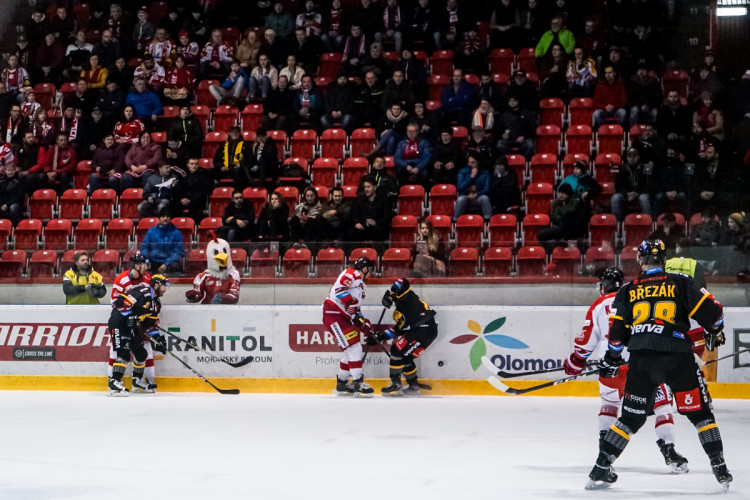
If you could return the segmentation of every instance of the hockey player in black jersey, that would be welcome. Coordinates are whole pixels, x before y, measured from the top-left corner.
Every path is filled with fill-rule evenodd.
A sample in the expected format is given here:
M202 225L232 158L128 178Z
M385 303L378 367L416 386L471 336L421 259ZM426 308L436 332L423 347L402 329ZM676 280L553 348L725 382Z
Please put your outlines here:
M109 381L109 396L128 396L128 389L121 383L132 351L133 359L133 380L134 388L148 385L143 378L143 374L147 357L147 350L143 347L142 333L157 339L156 350L160 350L166 347L163 336L159 334L158 325L158 318L161 308L160 297L165 294L169 286L167 278L157 273L151 279L149 284L144 283L136 286L121 295L114 301L112 311L108 324L112 345L117 357L113 365L113 374Z
M406 393L411 394L419 394L420 384L418 378L415 360L435 339L438 333L435 312L411 290L409 281L405 278L400 278L385 293L382 300L383 306L387 308L395 305L393 316L396 323L395 329L388 329L382 332L375 332L372 337L368 337L368 343L382 342L395 338L390 353L390 374L391 384L381 389L384 396L402 396ZM401 383L401 376L403 372L407 383L405 388Z
M638 259L642 272L638 278L622 287L616 295L611 312L608 350L600 362L600 375L604 377L614 376L623 362L621 351L627 345L630 356L621 416L608 430L600 441L598 458L590 474L587 489L608 487L618 479L611 464L623 451L633 434L637 432L646 420L650 398L658 384L666 383L673 390L678 412L686 416L696 428L701 445L708 456L716 478L726 491L732 479L724 460L722 439L709 403L708 392L692 353L693 343L687 335L691 317L705 329L706 348L710 350L724 343L722 305L706 290L698 287L690 276L664 273L665 246L661 240L646 240L639 246Z

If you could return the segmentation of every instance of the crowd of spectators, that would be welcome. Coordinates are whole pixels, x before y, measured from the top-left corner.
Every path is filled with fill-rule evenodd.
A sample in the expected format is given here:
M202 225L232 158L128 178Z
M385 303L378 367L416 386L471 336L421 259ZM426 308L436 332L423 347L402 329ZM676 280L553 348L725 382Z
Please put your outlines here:
M675 52L661 35L673 16L665 1L651 0L609 2L609 25L597 11L598 2L555 0L386 0L299 2L226 0L222 2L167 2L166 13L135 4L92 2L86 26L79 25L74 3L60 2L52 9L38 1L0 75L0 215L16 224L24 216L26 196L43 187L63 191L73 186L77 162L91 159L90 192L105 186L116 190L143 187L140 215L191 216L197 223L203 218L213 186L226 182L235 188L235 197L224 215L222 232L232 240L277 240L303 244L318 240L387 242L399 186L453 184L458 188L453 219L472 212L488 221L494 213L523 214L522 181L507 163L507 155L535 156L540 98L592 98L594 104L593 125L639 126L643 133L632 140L617 170L611 207L592 203L601 190L586 159L577 164L575 174L559 182L552 208L552 227L539 235L549 249L565 240L585 237L588 218L595 210L609 210L621 221L632 211L656 216L667 213L718 215L721 221L714 237L703 231L698 239L716 244L729 230L726 217L746 210L750 146L750 71L733 80L718 67L710 49L696 68L674 60ZM366 155L372 171L360 180L357 199L345 200L342 190L329 185L330 199L319 199L315 188L301 189L301 203L289 207L278 191L280 145L268 135L268 130L329 129L375 128L378 145ZM198 81L215 79L209 90L217 105L263 104L263 118L253 140L244 140L238 125L228 129L228 140L215 150L212 170L203 169L205 122L192 113ZM495 78L487 63L494 48L520 49L534 47L532 67L507 69L506 80ZM429 67L418 55L453 50L452 65L438 99L430 100ZM445 268L428 261L445 252L446 242L437 242L428 225L420 233L422 266L440 274ZM692 86L684 92L663 90L659 76L676 68L691 69ZM76 89L43 106L38 102L33 85L47 82L59 87L73 81ZM316 79L321 54L340 52L342 64L330 82ZM241 197L246 187L267 187L270 200L257 215ZM165 127L160 119L164 106L180 106L178 117ZM384 156L393 157L395 178L384 171ZM167 132L165 144L155 142L152 133ZM465 127L469 140L454 137L454 130Z

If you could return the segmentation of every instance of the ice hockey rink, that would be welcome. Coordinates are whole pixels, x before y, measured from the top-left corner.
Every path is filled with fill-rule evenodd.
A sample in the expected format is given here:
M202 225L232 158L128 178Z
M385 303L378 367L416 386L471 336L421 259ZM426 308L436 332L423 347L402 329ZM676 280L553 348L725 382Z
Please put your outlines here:
M670 475L657 448L651 418L615 465L620 480L608 490L585 491L583 487L596 456L598 398L423 396L419 397L358 399L319 395L242 394L238 395L167 393L111 398L102 393L72 392L1 391L0 396L0 498L17 500L134 498L139 499L384 499L494 499L591 498L658 499L725 498L722 488L715 480L694 430L685 417L676 417L677 450L691 461L689 474ZM725 456L735 479L726 498L749 498L750 400L716 400L714 404L725 445Z

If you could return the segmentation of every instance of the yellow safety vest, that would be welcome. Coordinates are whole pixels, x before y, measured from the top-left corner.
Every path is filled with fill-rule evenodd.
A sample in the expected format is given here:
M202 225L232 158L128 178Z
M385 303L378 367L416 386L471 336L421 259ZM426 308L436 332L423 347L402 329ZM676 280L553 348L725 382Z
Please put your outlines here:
M671 273L679 273L686 274L692 277L695 277L695 271L697 263L696 259L681 257L676 257L666 261L665 267L665 271Z
M102 283L102 276L94 270L88 275L83 275L75 273L72 269L70 269L64 273L64 279L68 279L76 286L92 283L97 285ZM93 296L88 291L74 296L66 296L66 304L98 304L100 303L98 298Z

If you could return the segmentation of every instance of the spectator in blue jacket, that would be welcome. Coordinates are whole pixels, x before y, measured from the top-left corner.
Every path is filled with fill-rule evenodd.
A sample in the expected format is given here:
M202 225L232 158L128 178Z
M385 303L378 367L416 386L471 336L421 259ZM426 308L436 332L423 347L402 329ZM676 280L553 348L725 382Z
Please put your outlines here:
M147 81L143 78L139 78L134 81L135 92L128 93L126 100L126 105L132 105L134 108L138 117L143 121L147 129L151 130L158 116L162 114L163 110L161 102L157 94L147 89Z
M230 70L225 79L221 85L216 84L209 86L209 91L216 100L218 107L225 98L231 98L238 102L241 97L243 91L249 80L248 76L242 67L238 59L232 58L230 65Z
M475 99L477 95L474 86L467 82L461 69L454 69L451 83L444 88L441 97L441 106L440 110L443 116L444 125L450 125L452 121L457 121L459 125L468 127L471 121L473 112L476 108L478 104Z
M141 253L150 261L150 269L152 273L167 274L178 274L182 272L182 258L184 254L184 244L182 235L178 228L171 223L171 216L168 209L164 209L159 214L159 223L147 231L141 246Z
M455 207L454 214L454 222L469 209L475 210L480 209L485 221L489 221L492 216L492 205L489 196L491 180L488 170L480 168L479 159L475 154L469 153L467 160L467 166L458 171L457 185L458 197Z
M428 180L428 168L432 155L432 148L428 140L419 136L419 125L415 123L408 123L406 130L406 138L400 141L397 145L394 157L394 161L397 171L397 177L399 185L418 184L426 185Z

